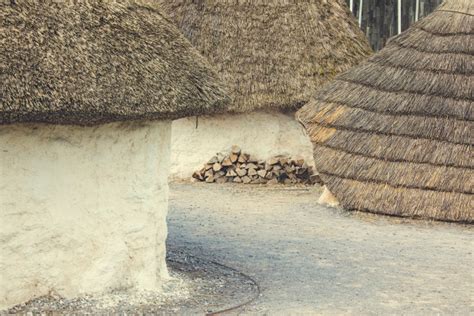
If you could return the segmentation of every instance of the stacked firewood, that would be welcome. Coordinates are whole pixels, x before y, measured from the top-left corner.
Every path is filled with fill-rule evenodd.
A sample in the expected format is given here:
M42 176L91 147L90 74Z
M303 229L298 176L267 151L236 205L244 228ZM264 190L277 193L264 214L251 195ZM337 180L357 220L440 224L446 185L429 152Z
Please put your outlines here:
M307 165L304 159L299 158L295 159L285 156L276 156L266 160L259 160L254 158L250 155L242 152L238 146L233 146L229 154L224 154L220 153L210 159L201 170L197 171L193 174L193 178L208 183L224 183L229 182L249 184L275 184L279 183L288 184L295 184L299 183L306 184L311 184L320 183L321 181L318 175L314 173L313 168Z

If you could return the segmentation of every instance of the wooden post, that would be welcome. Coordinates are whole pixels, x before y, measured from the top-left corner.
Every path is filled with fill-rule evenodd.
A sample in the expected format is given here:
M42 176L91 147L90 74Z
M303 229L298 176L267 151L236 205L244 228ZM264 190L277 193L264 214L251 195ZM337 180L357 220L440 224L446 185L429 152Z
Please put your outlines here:
M419 17L419 13L420 1L418 0L416 0L415 17L415 21L418 21Z
M363 26L362 25L362 20L363 4L363 0L360 0L359 7L359 27Z
M402 31L402 2L403 1L399 0L397 2L397 6L398 24L398 33L399 35Z

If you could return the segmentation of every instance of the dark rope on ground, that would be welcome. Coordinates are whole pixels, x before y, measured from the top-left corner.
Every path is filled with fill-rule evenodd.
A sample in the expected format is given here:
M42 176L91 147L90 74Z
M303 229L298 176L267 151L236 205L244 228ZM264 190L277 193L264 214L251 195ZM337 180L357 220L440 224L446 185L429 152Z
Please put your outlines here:
M261 293L260 286L255 279L248 275L236 269L215 261L203 258L188 254L185 255L201 261L210 263L225 269L231 270L232 271L246 279L256 288L255 294L249 299L235 306L220 310L206 313L207 316L212 316L224 314L239 309L252 303L258 299ZM167 259L168 261L176 263L181 263L179 261L171 259Z

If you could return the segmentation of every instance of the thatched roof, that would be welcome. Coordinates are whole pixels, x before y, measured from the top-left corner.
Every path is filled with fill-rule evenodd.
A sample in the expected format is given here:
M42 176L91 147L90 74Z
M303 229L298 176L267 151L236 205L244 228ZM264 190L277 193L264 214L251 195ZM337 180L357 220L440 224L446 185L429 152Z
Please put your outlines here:
M174 26L155 9L135 4L131 1L43 1L23 0L19 1L4 1L0 6L0 96L0 124L20 122L40 122L87 125L105 122L138 119L172 119L188 115L207 114L223 110L228 105L228 99L215 72L208 63Z
M346 209L365 211L395 215L457 221L474 222L474 2L470 0L448 0L436 11L397 37L392 39L384 49L362 64L343 74L317 94L315 98L298 112L298 118L306 127L314 145L316 167L328 187Z
M339 73L348 69L367 57L371 52L370 46L347 7L344 0L300 0L296 1L278 0L249 1L235 0L218 1L214 0L158 0L164 10L176 23L185 35L211 63L217 67L222 77L232 90L234 99L232 110L238 112L246 112L258 109L296 109L306 103L318 88Z

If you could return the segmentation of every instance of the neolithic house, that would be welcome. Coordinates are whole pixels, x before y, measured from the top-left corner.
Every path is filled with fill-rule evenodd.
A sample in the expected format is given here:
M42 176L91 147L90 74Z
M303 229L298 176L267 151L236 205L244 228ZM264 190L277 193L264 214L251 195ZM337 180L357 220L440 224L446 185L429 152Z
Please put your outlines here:
M166 223L170 150L171 120L189 115L200 115L222 111L228 102L215 73L181 33L154 9L125 2L49 2L25 0L0 4L0 172L0 309L10 306L53 291L67 297L113 289L158 290L167 273L165 259Z
M184 0L174 1L160 0L160 4L184 34L212 64L217 67L222 78L229 86L234 100L231 109L233 114L184 119L173 122L171 175L180 178L187 178L215 153L229 149L234 144L261 160L280 154L302 157L311 164L312 158L312 146L301 125L294 118L294 111L308 101L315 91L339 73L348 69L368 56L371 51L365 38L343 0L315 0L285 1L281 0L247 1Z
M362 64L343 74L317 94L313 100L300 110L298 117L306 127L314 146L316 168L329 189L346 209L394 215L467 222L474 222L474 2L470 0L448 0L433 13L390 41L384 49Z

